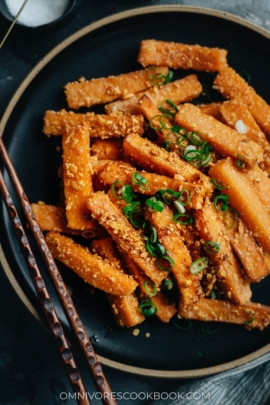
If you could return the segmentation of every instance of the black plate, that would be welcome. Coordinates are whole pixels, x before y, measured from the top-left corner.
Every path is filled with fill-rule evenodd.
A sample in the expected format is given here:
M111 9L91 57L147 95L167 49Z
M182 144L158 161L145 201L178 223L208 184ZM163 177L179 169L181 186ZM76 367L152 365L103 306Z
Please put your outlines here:
M59 197L59 183L56 174L61 158L60 153L55 150L61 141L60 137L53 137L49 139L42 134L42 118L47 109L57 110L67 107L62 88L67 82L76 80L83 75L87 78L115 75L141 68L136 61L140 40L150 38L224 48L229 51L228 58L229 64L239 72L245 70L250 74L252 84L260 95L270 102L269 61L269 33L239 19L220 12L177 6L164 6L133 10L105 19L88 27L74 35L45 58L26 80L14 97L2 121L2 130L5 143L28 196L31 202L44 201L55 205ZM235 367L263 354L268 350L267 345L270 339L270 328L262 332L255 330L249 332L240 326L221 324L217 332L201 339L197 339L197 332L200 322L195 322L190 330L182 333L171 324L163 324L154 317L139 326L140 332L138 337L132 336L132 330L115 327L108 303L102 293L90 294L85 283L80 280L69 270L61 267L65 280L73 289L73 298L95 348L104 363L129 371L167 377L184 377L204 375ZM2 206L1 221L1 239L7 260L18 282L14 288L23 290L30 301L30 308L40 308L27 270L25 266L6 213ZM270 277L253 287L253 301L270 305ZM52 287L52 294L57 303L57 309L64 324L68 326ZM178 72L176 77L185 76L188 72ZM146 331L151 334L150 338L145 337ZM10 276L9 267L5 266Z

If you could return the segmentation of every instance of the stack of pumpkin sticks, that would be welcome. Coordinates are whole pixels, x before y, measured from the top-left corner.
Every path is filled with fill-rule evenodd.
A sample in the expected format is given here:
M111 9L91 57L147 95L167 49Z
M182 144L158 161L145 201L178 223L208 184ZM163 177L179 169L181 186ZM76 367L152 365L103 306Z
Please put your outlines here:
M137 58L145 69L116 76L87 80L83 78L64 87L68 106L72 110L104 103L105 114L48 111L45 113L43 130L46 136L62 136L63 162L58 174L63 178L64 206L49 206L42 202L31 204L39 225L46 234L46 241L54 257L71 269L92 286L106 293L118 325L132 327L144 321L147 316L156 316L163 322L168 322L175 314L180 318L233 323L263 330L270 322L270 307L251 302L251 283L257 283L270 273L270 206L268 197L270 189L269 143L267 138L270 134L270 107L241 76L227 64L227 50L152 40L143 40ZM203 88L195 73L172 82L173 74L168 68L217 72L213 85L228 101L201 105L189 103L202 93ZM85 247L73 239L73 235L94 238L90 246ZM168 298L174 290L174 301Z

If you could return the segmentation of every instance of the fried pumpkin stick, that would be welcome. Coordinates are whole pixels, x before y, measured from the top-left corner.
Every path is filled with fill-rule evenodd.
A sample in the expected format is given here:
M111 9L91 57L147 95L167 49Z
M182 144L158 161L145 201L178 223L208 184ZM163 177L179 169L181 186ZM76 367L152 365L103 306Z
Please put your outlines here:
M270 217L264 205L254 191L252 184L245 174L238 169L230 158L228 158L220 161L209 169L209 175L213 178L223 183L227 188L220 191L224 194L227 194L229 198L229 202L234 209L238 212L253 234L254 238L265 251L270 252Z
M241 268L233 253L228 237L226 237L226 228L220 219L217 211L211 203L202 209L194 212L196 223L196 231L203 242L212 241L218 244L220 248L218 252L213 253L206 250L206 253L212 263L216 268L217 280L220 288L223 292L226 299L235 303L244 303L250 300L251 296L250 284L248 279L242 274Z
M236 131L218 121L212 117L206 114L199 108L191 104L186 104L179 106L179 110L175 117L175 122L179 125L184 127L187 131L198 132L203 136L205 140L211 144L217 152L224 156L229 156L236 159L240 156L251 166L253 166L258 158L262 155L263 150L261 146L251 140L245 135L241 135Z
M140 292L140 296L142 299L150 297L146 292L147 288L150 292L152 288L157 288L146 275L134 261L130 259L126 253L121 252L124 262L128 271L135 279L139 286ZM174 304L168 303L166 297L162 292L158 291L156 295L151 296L151 300L152 304L156 307L157 311L155 314L161 321L165 323L169 322L172 317L176 314L177 310Z
M229 236L230 236L230 242L233 249L237 255L243 266L248 277L251 282L259 282L263 278L270 273L270 269L265 261L261 250L256 243L251 232L243 221L238 217L237 224L232 228L226 228Z
M227 65L227 50L216 48L210 48L197 45L190 45L178 43L153 40L143 40L141 43L138 58L138 62L142 64L144 67L152 65L161 66L167 66L175 69L179 68L184 69L193 69L201 71L213 72L223 70Z
M267 135L270 135L270 107L256 92L236 71L229 67L227 67L220 72L216 77L214 81L214 88L220 91L224 97L229 99L235 97L240 97L242 101L246 104L254 118L258 124Z
M88 81L83 78L79 81L66 84L64 88L67 101L69 108L76 109L83 107L89 107L93 105L106 103L120 98L124 98L135 93L146 90L154 85L155 83L153 79L153 72L149 69L146 69L119 75L95 79ZM161 67L157 70L165 77L168 73L168 68Z
M187 319L193 319L208 322L212 321L219 322L224 322L236 324L244 324L248 329L255 328L262 330L269 325L270 319L270 308L261 304L253 303L249 303L238 305L222 300L203 299L200 300L193 306L186 307L182 306L180 310L180 316Z
M143 123L143 116L138 115L136 116L107 115L89 113L83 114L76 114L73 112L68 112L64 110L57 112L49 110L45 113L43 131L46 136L57 135L61 135L77 125L83 125L88 128L90 138L100 138L104 139L109 138L116 138L123 137L129 134L134 133L140 135L144 132Z
M233 129L237 129L238 125L240 125L241 133L245 134L248 138L257 143L264 149L263 156L259 159L259 164L261 168L267 171L268 175L270 174L270 146L264 133L260 129L247 106L243 103L240 97L236 97L232 99L227 101L226 101L220 105L220 112L225 123Z
M93 192L92 182L91 178L92 174L92 169L90 161L90 144L89 133L86 127L77 126L72 129L63 135L62 139L63 157L63 176L66 212L69 228L77 230L91 229L92 225L92 218L89 218L89 214L85 204L86 198L90 196Z
M169 178L169 177L143 171L139 171L134 167L128 167L118 162L113 162L106 165L99 175L99 179L105 184L112 185L116 180L116 179L122 182L126 185L131 185L133 190L139 193L153 196L157 192L161 189L166 189L168 188L176 191L180 191L184 189L188 190L190 202L188 207L197 209L202 207L205 197L205 188L195 183L191 183L183 181L180 179ZM146 189L142 189L140 186L133 183L132 177L135 172L138 173L146 179L148 186Z
M206 195L210 196L213 190L213 185L209 182L209 178L198 170L188 163L180 159L178 155L174 152L168 152L164 149L156 145L152 142L135 134L133 134L124 138L123 147L125 154L131 158L135 162L149 172L155 172L159 174L171 177L192 183L196 183L204 188L205 188Z
M150 98L156 106L160 105L164 100L169 99L176 104L178 104L189 101L199 96L203 89L196 75L189 75L184 78L177 80L161 86L155 86L151 88L145 92L141 92L128 99L124 100L118 100L105 106L105 110L107 114L120 111L126 114L141 114L141 109L137 104L139 99L144 95Z
M150 212L146 209L146 217L156 229L159 241L164 247L174 261L174 265L172 269L172 273L179 288L180 294L181 296L180 301L186 306L192 305L196 302L204 295L197 275L191 274L190 270L190 266L192 262L189 252L176 225L172 220L173 214L169 208L165 206L162 212Z
M86 204L91 214L108 232L120 248L122 250L134 261L157 286L161 285L162 280L166 277L166 273L160 269L158 267L153 257L146 251L144 242L141 237L132 226L120 210L113 204L108 196L103 192L96 192L91 198L87 199Z
M136 296L133 292L132 294L119 296L108 294L107 296L117 324L121 326L131 327L141 323L145 320L145 316L141 312L139 309L139 303ZM105 238L101 239L95 240L92 243L92 247L93 251L99 255L103 260L108 260L110 265L121 271L125 273L124 269L120 260L119 254L112 239L110 238Z
M46 236L46 241L53 256L55 258L71 269L85 281L94 287L102 290L109 294L118 295L128 295L132 293L137 286L136 281L131 277L123 273L119 270L103 261L99 256L93 254L86 248L76 243L70 238L54 232L49 232Z

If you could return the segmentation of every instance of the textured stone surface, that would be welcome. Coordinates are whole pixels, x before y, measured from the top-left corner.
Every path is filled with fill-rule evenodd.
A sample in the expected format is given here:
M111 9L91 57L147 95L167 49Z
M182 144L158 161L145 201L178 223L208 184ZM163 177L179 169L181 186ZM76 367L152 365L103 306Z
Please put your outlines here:
M71 390L55 345L52 338L24 307L8 282L4 274L0 271L0 283L1 287L0 306L0 405L70 405L75 404L74 400L60 400L59 393ZM22 80L37 62L53 47L78 29L105 16L131 8L143 6L163 4L180 4L213 8L235 14L264 27L270 30L270 0L229 0L221 2L220 0L191 0L187 1L157 0L142 0L132 1L116 0L97 2L90 0L84 0L81 8L73 20L66 26L58 31L46 33L46 38L42 38L42 34L32 35L19 33L14 29L0 53L0 117L10 98ZM171 392L180 382L139 377L114 371L104 367L108 379L111 384L113 391L123 392L127 391L142 392L162 391ZM82 358L79 362L89 393L94 390L89 374ZM0 16L0 38L2 38L9 25ZM131 403L144 405L148 402L138 400ZM119 401L119 405L127 404L127 401ZM101 402L93 400L94 405ZM47 348L40 351L41 346Z

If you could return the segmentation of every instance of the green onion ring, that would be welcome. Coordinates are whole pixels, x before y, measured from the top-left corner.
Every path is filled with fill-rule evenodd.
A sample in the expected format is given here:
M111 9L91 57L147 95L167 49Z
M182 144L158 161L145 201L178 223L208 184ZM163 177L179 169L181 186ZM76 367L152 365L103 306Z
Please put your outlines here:
M216 196L214 200L214 207L217 211L221 212L222 211L227 211L228 209L229 203L229 199L228 195L224 194L219 194L221 195ZM221 206L219 209L218 204L221 200Z
M149 298L145 298L147 299L142 299L140 303L139 308L140 312L144 314L146 316L151 316L157 313L157 307L154 305L153 304L151 299Z
M203 246L206 251L211 253L216 254L220 251L220 246L217 242L211 241L206 241Z
M198 274L199 272L203 270L208 266L209 260L207 257L202 257L194 261L190 266L190 273L193 274Z
M143 286L146 293L149 297L155 296L157 294L157 290L156 286L152 281L148 280L146 280L145 282L144 280ZM148 285L150 285L150 286L152 290L152 291L149 290Z
M163 271L169 272L170 271L171 271L175 263L173 259L167 254L164 255L156 260L156 263L159 268ZM161 260L164 260L169 263L170 266L169 269L168 269L161 264Z

